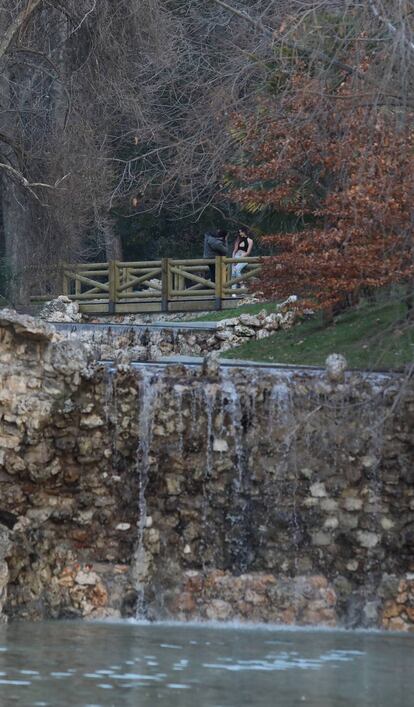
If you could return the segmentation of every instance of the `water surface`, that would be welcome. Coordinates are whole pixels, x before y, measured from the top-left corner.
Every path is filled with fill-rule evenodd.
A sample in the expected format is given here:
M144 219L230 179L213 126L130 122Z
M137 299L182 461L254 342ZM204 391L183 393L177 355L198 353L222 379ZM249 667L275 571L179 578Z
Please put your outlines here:
M414 637L409 635L361 632L287 630L265 626L251 628L231 626L164 624L55 622L34 624L18 623L0 627L0 707L11 705L45 707L152 707L156 705L175 707L408 707L414 706Z

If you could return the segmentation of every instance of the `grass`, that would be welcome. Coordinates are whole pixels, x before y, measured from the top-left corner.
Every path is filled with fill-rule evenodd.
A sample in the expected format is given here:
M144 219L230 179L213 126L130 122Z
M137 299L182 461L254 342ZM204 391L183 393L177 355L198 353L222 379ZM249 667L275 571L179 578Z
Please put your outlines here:
M322 326L321 316L317 315L300 323L289 331L279 331L270 337L257 341L248 342L223 354L227 358L233 358L286 364L323 365L327 356L332 353L341 353L346 357L350 366L356 368L380 369L385 368L400 368L414 360L414 323L405 319L406 309L400 301L380 301L375 303L365 303L336 317L333 324L327 327ZM254 309L241 307L236 310L239 315L242 311L256 312L265 307L261 305L251 305ZM232 316L229 311L225 313L225 317ZM275 303L266 306L274 309Z

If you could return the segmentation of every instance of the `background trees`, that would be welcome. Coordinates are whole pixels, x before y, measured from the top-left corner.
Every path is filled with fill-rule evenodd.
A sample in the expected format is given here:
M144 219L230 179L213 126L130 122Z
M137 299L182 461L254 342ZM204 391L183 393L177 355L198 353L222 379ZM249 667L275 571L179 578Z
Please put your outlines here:
M233 140L227 130L229 112L249 102L265 69L247 54L247 49L266 45L239 17L236 21L213 2L201 3L191 0L60 0L3 0L0 16L2 93L0 108L1 247L2 262L10 277L7 290L15 301L26 299L33 281L50 287L50 267L64 260L120 256L123 245L129 257L134 257L138 234L144 229L158 237L176 235L175 249L179 249L181 238L188 245L188 235L194 236L206 210L222 218L213 202ZM154 257L154 248L147 238L147 249Z
M199 254L204 227L246 221L264 231L277 234L278 252L284 245L284 282L291 289L297 241L279 239L280 231L302 229L301 247L314 241L319 246L308 274L309 293L322 302L314 285L314 274L344 247L324 240L328 236L351 230L354 236L346 241L349 286L374 278L373 268L351 277L351 247L358 233L364 233L365 262L371 262L375 238L378 258L382 248L382 266L376 269L378 283L389 280L389 258L396 258L396 242L401 244L395 268L407 275L410 229L408 214L410 134L408 128L412 110L413 0L370 0L366 3L302 0L116 0L2 0L0 11L0 249L4 287L15 302L26 299L32 286L53 287L52 269L59 261L119 257L155 257L161 254ZM384 189L399 202L400 215L376 208ZM236 168L231 197L227 198L226 167L231 162ZM406 172L400 183L387 181L401 165ZM340 280L334 278L324 301L332 301ZM243 169L250 167L267 171L265 180ZM396 151L384 142L388 131L395 136ZM286 196L273 190L289 178ZM365 183L375 190L369 195L359 188ZM388 163L380 165L380 153L386 151ZM372 146L371 157L363 149L363 141ZM352 174L350 158L357 151ZM239 122L232 128L235 113Z
M270 295L283 296L293 293L302 295L302 307L319 307L329 312L337 305L356 298L360 292L395 282L411 282L413 271L413 227L414 163L412 119L413 83L410 3L403 4L390 2L385 9L373 2L362 8L349 2L344 11L333 3L322 3L301 23L298 16L286 20L280 40L284 55L275 68L273 95L264 97L255 115L235 117L234 129L239 141L239 161L228 170L231 187L229 196L246 210L255 214L265 211L288 214L296 218L296 228L292 233L276 232L266 238L277 248L277 255L267 268L261 288Z
M263 106L259 120L238 118L234 123L241 136L243 165L231 167L230 174L241 185L231 191L231 198L251 212L267 209L296 216L298 228L290 233L276 233L265 238L276 246L277 254L268 264L260 288L270 295L283 297L292 292L302 296L302 307L318 307L327 310L352 298L355 302L360 292L395 282L408 281L413 273L414 132L410 124L396 125L394 115L387 111L378 114L374 125L365 107L348 104L349 81L342 82L338 95L321 98L324 88L320 81L294 77L288 94L277 104Z

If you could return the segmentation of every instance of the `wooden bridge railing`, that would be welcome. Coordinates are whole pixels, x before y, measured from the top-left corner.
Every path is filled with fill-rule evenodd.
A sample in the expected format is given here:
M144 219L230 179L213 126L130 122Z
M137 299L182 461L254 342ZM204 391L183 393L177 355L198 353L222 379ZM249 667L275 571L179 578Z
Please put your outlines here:
M218 255L215 259L197 259L189 260L164 258L160 260L131 262L111 261L107 263L63 264L62 269L63 276L62 293L79 302L81 311L92 313L118 313L156 311L171 311L221 309L234 305L234 298L248 293L249 280L259 275L261 259L251 257L234 259ZM232 275L232 265L244 262L245 266L238 277ZM50 297L32 297L37 301L50 299ZM211 278L211 274L215 274L215 282Z

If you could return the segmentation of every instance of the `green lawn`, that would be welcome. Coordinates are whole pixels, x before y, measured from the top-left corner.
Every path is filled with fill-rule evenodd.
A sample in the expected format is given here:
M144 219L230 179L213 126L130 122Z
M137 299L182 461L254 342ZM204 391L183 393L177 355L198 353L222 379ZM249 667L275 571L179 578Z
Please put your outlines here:
M323 328L320 314L304 321L288 331L279 331L269 338L244 344L223 354L227 358L232 358L290 364L323 365L327 356L333 352L345 355L351 368L399 368L414 360L414 322L409 322L405 319L406 311L404 306L398 301L371 303L366 303L337 317L332 325ZM240 307L236 312L249 311L259 311L265 305L253 305L254 310ZM228 311L224 316L232 316Z

